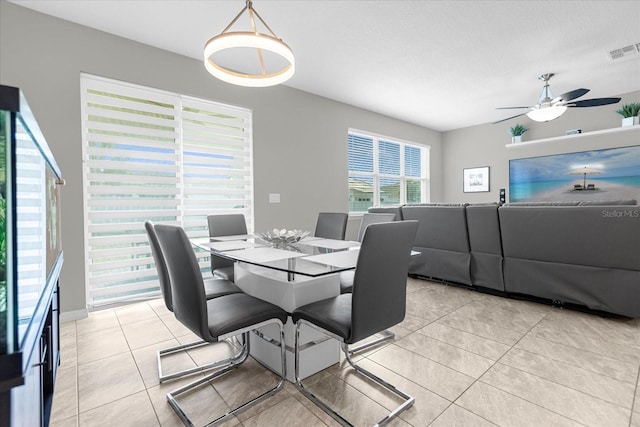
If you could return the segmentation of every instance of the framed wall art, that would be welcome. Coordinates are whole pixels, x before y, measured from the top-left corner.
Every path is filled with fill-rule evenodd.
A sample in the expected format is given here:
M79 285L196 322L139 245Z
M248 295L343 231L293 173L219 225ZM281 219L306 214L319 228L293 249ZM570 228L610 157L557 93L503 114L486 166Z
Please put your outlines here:
M509 160L509 202L605 200L609 201L627 199L640 200L640 146L623 147L579 152Z
M467 168L463 169L463 190L465 193L474 192L490 192L489 181L489 167L487 166L485 167Z

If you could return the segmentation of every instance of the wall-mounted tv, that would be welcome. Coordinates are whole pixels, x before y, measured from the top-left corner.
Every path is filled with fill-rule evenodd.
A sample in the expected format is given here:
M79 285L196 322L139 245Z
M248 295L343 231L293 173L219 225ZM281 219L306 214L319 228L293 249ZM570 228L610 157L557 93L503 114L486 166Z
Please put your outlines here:
M640 201L640 146L624 147L509 160L509 202L540 201L572 201L595 200L605 201L634 199Z

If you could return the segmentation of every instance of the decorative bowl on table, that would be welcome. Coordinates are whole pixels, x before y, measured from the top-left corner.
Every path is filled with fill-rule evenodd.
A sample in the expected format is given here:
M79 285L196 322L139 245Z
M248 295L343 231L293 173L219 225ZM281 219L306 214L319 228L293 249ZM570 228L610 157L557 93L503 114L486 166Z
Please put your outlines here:
M293 230L279 229L274 228L274 229L269 231L256 233L259 238L267 242L275 247L285 247L292 244L296 243L302 239L310 234L309 231L300 230L294 229Z

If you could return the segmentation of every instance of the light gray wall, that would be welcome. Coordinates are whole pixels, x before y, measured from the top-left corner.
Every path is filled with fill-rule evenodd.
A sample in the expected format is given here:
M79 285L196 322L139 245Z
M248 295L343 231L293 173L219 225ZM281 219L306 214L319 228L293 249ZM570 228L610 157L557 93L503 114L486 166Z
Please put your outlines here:
M559 118L551 122L541 123L534 122L525 116L496 124L485 124L456 130L443 133L442 142L442 201L451 202L498 202L500 188L506 188L508 202L509 166L509 159L533 157L635 145L640 145L640 135L636 132L615 133L589 137L584 136L579 138L510 148L504 146L512 141L507 130L518 122L531 129L523 135L523 142L565 135L566 130L580 128L584 132L620 127L622 117L615 112L623 103L640 102L640 90L632 93L621 95L609 94L622 97L621 103L606 106L583 108L570 108ZM463 193L463 168L469 168L489 165L490 169L490 193ZM589 99L589 93L583 98Z
M313 229L318 211L348 211L346 132L349 127L373 132L431 146L431 194L434 199L442 198L440 184L442 156L441 133L283 86L261 89L236 87L218 81L207 73L200 61L177 55L35 12L0 0L0 84L20 87L24 91L67 182L63 192L63 240L65 260L61 278L62 311L77 311L85 308L85 266L83 234L82 164L80 110L80 73L84 72L245 107L253 109L255 204L255 226L257 230L280 226ZM281 204L268 204L268 193L281 193Z

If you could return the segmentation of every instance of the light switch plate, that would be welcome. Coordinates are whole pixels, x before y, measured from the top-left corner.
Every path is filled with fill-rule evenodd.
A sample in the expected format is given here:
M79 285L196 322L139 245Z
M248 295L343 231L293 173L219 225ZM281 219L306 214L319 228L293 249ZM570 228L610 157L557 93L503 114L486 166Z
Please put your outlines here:
M280 194L278 193L270 193L269 196L269 203L280 203Z

